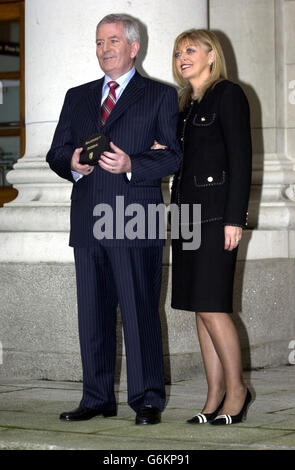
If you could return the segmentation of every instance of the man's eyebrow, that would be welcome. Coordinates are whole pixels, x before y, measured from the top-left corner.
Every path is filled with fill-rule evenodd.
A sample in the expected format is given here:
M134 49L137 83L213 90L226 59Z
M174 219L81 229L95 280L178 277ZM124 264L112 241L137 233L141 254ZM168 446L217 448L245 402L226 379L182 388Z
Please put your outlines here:
M119 37L115 35L111 36L106 39L119 39ZM101 41L104 39L98 38L96 38L96 41Z

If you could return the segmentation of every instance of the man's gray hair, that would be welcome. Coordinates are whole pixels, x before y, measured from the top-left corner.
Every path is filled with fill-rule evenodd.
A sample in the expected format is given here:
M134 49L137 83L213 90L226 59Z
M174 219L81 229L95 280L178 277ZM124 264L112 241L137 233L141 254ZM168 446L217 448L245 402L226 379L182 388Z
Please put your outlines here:
M96 33L101 25L106 24L122 22L124 29L126 38L128 43L130 44L136 41L140 43L140 36L139 25L137 21L132 17L128 15L124 14L109 14L102 19L98 24L96 29Z

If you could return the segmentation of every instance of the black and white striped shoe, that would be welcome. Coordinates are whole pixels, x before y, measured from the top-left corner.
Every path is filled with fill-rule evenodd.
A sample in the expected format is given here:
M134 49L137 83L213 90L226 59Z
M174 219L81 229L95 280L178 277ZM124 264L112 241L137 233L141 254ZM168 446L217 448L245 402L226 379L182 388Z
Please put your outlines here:
M216 425L227 425L234 424L242 422L246 415L248 407L252 399L252 397L250 392L247 388L247 392L244 404L240 412L236 415L225 414L219 415L213 420L209 424Z
M215 419L223 405L225 399L225 395L223 399L223 400L215 411L211 413L199 413L195 415L195 416L188 420L186 422L190 424L204 424L208 422L210 422Z

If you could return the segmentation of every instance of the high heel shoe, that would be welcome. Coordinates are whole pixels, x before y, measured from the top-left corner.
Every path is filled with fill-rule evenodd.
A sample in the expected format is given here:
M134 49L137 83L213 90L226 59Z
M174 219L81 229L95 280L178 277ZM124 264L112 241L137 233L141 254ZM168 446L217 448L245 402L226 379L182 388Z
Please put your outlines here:
M189 418L186 422L190 424L204 424L213 420L218 414L218 413L222 407L225 400L225 394L220 404L216 410L214 412L210 413L199 413L190 419Z
M246 419L247 410L252 398L250 391L247 388L247 392L245 400L243 406L239 414L233 415L226 414L218 415L212 422L211 420L210 424L215 425L227 425L234 424L242 422L245 417Z

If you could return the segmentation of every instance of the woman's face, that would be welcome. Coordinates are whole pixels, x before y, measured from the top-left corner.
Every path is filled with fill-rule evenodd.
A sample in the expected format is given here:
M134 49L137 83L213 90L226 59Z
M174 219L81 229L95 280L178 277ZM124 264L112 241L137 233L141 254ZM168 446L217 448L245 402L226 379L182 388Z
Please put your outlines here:
M178 71L182 76L184 78L190 81L196 79L202 79L206 80L210 73L210 63L212 63L212 51L208 51L206 46L199 42L194 44L187 42L182 42L176 50L175 55L176 66Z

